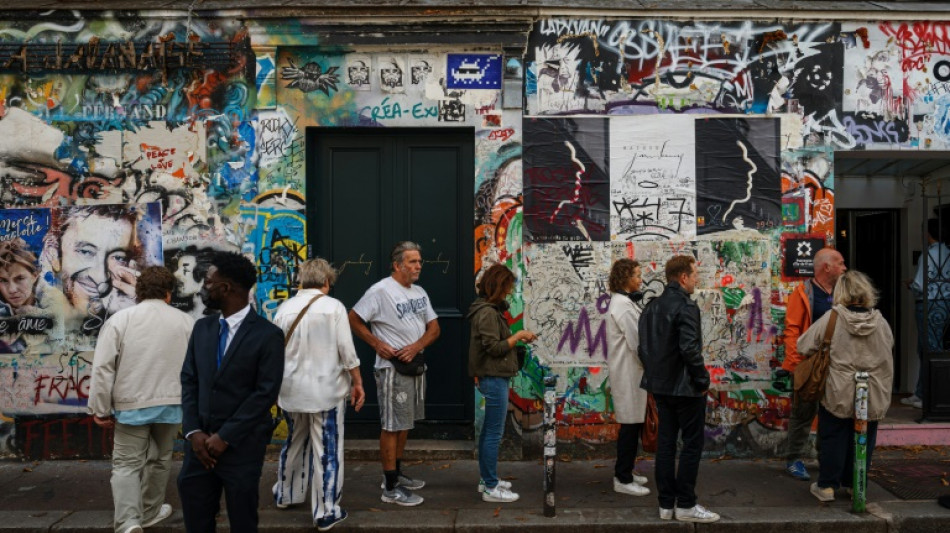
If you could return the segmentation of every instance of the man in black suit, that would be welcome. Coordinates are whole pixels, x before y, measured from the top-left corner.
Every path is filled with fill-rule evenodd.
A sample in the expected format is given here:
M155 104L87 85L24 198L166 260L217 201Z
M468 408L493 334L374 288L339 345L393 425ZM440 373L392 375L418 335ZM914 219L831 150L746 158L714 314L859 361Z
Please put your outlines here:
M283 375L284 353L283 333L280 329L255 313L248 304L248 295L256 279L256 270L249 260L237 253L215 253L201 291L205 306L222 311L197 320L190 339L181 375L182 387L183 433L191 446L186 446L184 462L177 482L188 533L214 532L222 488L225 493L231 532L257 532L259 486L265 450L273 429L270 409L277 399Z

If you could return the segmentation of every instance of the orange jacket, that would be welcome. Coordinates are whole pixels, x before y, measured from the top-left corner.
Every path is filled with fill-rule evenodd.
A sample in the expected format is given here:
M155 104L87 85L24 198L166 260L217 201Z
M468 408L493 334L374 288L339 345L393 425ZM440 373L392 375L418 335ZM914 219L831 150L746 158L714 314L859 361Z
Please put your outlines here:
M797 349L798 338L808 329L812 322L812 313L814 294L812 282L808 280L798 285L788 297L786 304L785 326L784 335L785 355L782 368L792 373L802 359Z

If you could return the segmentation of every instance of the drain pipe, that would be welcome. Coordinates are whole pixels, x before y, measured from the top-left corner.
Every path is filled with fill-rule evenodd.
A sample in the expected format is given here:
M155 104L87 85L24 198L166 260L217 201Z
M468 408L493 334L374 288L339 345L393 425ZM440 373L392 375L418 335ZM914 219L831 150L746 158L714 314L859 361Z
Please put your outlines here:
M854 419L854 462L852 492L852 513L866 513L867 469L868 417L868 384L869 376L868 372L857 372L855 376L856 386L855 390Z
M556 374L546 374L543 380L544 384L543 448L544 477L543 482L544 497L543 512L544 517L556 517L555 484L556 454L556 394L555 390L557 378Z

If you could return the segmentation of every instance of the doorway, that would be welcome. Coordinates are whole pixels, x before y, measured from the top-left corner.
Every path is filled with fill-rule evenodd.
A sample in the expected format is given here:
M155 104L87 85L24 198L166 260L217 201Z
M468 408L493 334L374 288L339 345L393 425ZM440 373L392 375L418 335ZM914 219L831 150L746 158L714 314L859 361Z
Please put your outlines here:
M901 229L900 209L838 209L836 213L836 248L844 257L848 268L863 272L869 276L878 290L880 299L877 306L883 317L891 326L894 336L894 391L898 390L901 379L900 349L901 345L901 316L900 307L902 284L900 279L901 265L899 254Z
M308 241L314 245L313 254L328 259L341 273L331 294L350 310L370 286L390 274L390 250L397 241L410 240L422 245L423 268L418 284L426 290L439 318L441 337L427 351L426 420L416 425L413 438L471 439L474 431L474 395L472 379L467 376L468 328L464 316L474 298L474 247L473 240L474 202L474 130L467 128L410 129L406 128L367 129L307 128L307 154L311 154L307 174ZM367 400L359 414L347 408L347 433L360 437L378 437L379 410L373 371L375 355L368 345L355 339Z

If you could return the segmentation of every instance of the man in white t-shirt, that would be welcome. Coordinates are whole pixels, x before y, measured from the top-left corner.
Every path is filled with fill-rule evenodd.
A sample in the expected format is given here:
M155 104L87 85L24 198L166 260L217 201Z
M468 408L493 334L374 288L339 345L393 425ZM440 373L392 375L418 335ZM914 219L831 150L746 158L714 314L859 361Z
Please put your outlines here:
M418 370L418 375L412 375L412 363L440 334L437 316L424 289L414 284L418 280L422 265L420 245L405 240L396 245L391 253L392 275L371 286L348 314L352 331L376 351L375 373L382 429L380 439L380 453L384 474L381 501L406 506L414 506L422 503L424 499L412 492L425 486L423 481L410 478L401 472L401 461L409 430L413 428L415 420L424 419L424 365ZM395 368L392 361L396 361L400 371Z

